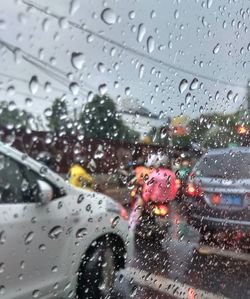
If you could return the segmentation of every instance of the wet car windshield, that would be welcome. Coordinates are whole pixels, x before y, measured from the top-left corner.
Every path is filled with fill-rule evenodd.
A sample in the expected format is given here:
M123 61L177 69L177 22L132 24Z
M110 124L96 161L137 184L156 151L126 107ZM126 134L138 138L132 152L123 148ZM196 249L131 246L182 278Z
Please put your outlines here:
M109 299L194 298L250 298L250 39L250 1L233 0L1 0L0 15L0 286L0 298L9 299L46 298Z

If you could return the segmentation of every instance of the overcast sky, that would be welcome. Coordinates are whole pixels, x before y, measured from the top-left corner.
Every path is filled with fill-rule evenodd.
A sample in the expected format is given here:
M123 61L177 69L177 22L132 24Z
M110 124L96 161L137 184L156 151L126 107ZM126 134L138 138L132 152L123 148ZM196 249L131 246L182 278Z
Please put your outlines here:
M1 99L14 100L18 106L26 107L37 115L42 114L45 108L49 106L55 97L65 94L70 104L70 109L81 107L82 103L86 103L88 92L106 92L112 96L118 104L126 98L134 97L153 112L159 114L163 112L171 116L178 115L182 112L192 117L210 111L233 112L242 104L246 91L247 81L250 75L250 16L249 1L175 0L118 0L114 1L84 0L62 0L36 0L31 3L39 6L44 12L28 5L28 1L2 0L0 11L0 39L9 45L9 50L2 43L1 52L0 89ZM34 81L33 89L29 89L29 83L33 75L37 77L39 85L38 90ZM81 53L75 61L75 65L72 65L72 53ZM198 78L198 84L193 84L194 89L190 91L190 83ZM32 98L32 103L25 101L26 98ZM182 82L182 94L180 90L180 82Z

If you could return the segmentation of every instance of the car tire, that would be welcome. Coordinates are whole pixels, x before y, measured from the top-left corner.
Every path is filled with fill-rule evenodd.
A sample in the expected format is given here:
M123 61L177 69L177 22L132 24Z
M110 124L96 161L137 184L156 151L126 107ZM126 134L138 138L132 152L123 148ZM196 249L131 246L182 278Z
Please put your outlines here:
M122 259L124 250L116 246L115 242L107 239L99 241L93 243L90 248L83 260L78 273L78 278L77 297L75 298L82 299L99 299L109 298L113 292L112 290L116 274L119 269L124 266Z

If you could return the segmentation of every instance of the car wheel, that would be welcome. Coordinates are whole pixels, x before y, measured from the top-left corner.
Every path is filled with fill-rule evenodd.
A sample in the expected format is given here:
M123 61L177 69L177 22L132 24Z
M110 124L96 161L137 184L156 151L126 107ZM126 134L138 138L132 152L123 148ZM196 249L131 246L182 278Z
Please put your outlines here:
M103 241L94 242L87 254L84 258L78 274L77 299L86 299L109 298L111 296L116 273L122 266L121 257L122 250L119 250L116 246L113 241L101 240Z

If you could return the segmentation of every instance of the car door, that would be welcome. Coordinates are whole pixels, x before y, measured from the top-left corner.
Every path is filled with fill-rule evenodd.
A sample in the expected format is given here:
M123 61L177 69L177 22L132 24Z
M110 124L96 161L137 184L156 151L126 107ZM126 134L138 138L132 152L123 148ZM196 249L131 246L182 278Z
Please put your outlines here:
M0 293L4 294L4 298L25 298L55 296L57 297L58 291L65 289L68 283L67 278L67 274L70 264L70 251L71 247L70 234L70 225L68 221L68 213L67 206L63 204L63 196L51 182L46 182L53 188L54 196L53 200L46 205L39 203L39 196L37 180L40 179L45 180L45 178L40 176L18 162L0 153L0 286Z

